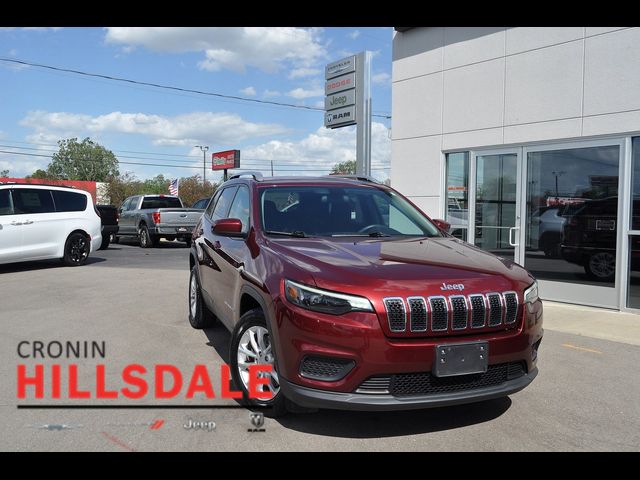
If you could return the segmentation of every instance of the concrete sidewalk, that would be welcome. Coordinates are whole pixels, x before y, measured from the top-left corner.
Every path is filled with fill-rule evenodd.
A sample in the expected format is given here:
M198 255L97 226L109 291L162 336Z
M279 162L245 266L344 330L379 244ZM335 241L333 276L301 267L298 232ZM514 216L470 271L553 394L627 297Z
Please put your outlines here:
M634 345L640 346L640 315L599 308L544 301L544 320L543 327L548 330L557 331Z

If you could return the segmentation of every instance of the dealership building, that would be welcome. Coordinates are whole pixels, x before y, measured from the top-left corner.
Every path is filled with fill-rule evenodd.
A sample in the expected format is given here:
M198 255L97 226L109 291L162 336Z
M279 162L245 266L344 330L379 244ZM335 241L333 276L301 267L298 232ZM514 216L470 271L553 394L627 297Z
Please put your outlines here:
M599 27L395 27L393 43L391 184L434 218L447 219L455 236L525 266L537 277L543 299L640 312L640 28Z

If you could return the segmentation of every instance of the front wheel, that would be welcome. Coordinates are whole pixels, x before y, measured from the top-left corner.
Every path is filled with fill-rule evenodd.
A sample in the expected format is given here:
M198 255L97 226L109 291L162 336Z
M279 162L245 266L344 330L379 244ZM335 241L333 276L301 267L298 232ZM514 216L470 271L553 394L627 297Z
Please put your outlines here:
M63 263L68 266L79 266L86 263L90 250L90 242L86 235L79 232L77 232L70 235L66 241L64 250Z
M189 293L188 297L189 305L189 321L192 327L196 329L202 329L210 327L214 324L215 320L214 316L209 310L203 300L201 290L201 286L197 266L194 266L191 271L189 286Z
M615 255L609 252L598 252L589 256L584 266L585 271L588 276L597 280L610 282L614 280L615 276L615 264L616 260Z
M242 389L244 396L252 406L269 406L273 408L267 413L274 417L282 416L287 413L286 399L281 391L273 347L263 312L259 308L247 312L242 316L232 335L230 351L230 360L233 380L236 386ZM268 373L260 372L259 377L268 379L267 384L260 384L257 388L259 392L272 395L270 399L249 398L250 367L256 365L270 365L272 370Z

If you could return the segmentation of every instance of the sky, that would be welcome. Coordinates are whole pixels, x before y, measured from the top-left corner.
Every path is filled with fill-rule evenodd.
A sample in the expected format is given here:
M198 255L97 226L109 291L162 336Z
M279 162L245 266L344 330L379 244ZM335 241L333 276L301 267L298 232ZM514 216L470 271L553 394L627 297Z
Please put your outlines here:
M284 107L151 87L0 61L0 170L9 170L10 176L21 177L47 166L60 138L89 137L117 154L121 173L130 172L142 180L161 174L171 178L202 174L203 153L196 145L208 146L207 163L210 168L212 152L241 149L241 168L270 174L272 160L275 175L323 175L337 162L355 159L355 126L329 130L323 127L323 111ZM365 50L372 51L372 102L374 115L372 126L372 175L381 180L388 178L391 152L390 129L392 27L311 28L287 27L127 27L0 28L0 59L16 60L151 83L251 99L323 108L325 64ZM207 170L207 180L219 181L222 173Z

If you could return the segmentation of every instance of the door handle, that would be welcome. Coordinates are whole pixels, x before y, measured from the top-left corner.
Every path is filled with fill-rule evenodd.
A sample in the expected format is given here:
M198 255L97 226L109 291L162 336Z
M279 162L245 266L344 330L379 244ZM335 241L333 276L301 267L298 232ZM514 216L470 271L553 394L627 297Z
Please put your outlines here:
M511 227L509 230L509 245L513 247L515 247L519 245L518 243L515 243L515 234L514 236L514 240L512 240L512 232L514 232L520 228L518 227Z
M23 223L21 222L12 221L11 224L11 225L16 226L23 225Z

